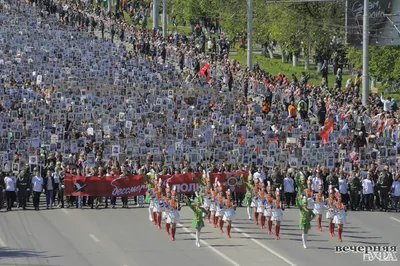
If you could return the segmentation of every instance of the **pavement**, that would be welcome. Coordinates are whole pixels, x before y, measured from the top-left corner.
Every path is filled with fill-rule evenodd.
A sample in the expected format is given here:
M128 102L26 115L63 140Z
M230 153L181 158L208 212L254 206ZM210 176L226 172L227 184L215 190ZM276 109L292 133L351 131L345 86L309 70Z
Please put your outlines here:
M317 231L315 221L309 235L308 249L302 248L301 233L297 226L299 216L297 209L285 209L281 230L281 240L275 240L273 235L268 235L266 229L261 229L248 219L245 208L238 208L232 231L232 238L228 239L226 235L207 223L201 234L202 244L200 248L195 246L194 230L191 226L192 212L185 206L181 211L181 223L177 229L176 241L172 242L164 229L160 230L149 221L147 208L138 208L122 209L120 205L115 209L91 209L86 207L82 209L55 209L45 210L43 204L40 211L33 211L30 204L27 211L16 209L10 212L0 211L0 266L44 265L63 266L71 265L84 266L134 266L145 265L150 266L159 264L181 266L213 265L226 266L257 266L267 263L275 266L288 265L293 266L314 265L335 266L339 264L356 266L365 264L361 254L348 253L344 254L335 254L335 246L353 246L357 245L368 246L399 245L400 219L399 213L369 212L349 212L343 235L343 242L339 243L336 237L329 237L327 230L327 223L323 223L323 232ZM374 262L373 265L398 265L397 262Z

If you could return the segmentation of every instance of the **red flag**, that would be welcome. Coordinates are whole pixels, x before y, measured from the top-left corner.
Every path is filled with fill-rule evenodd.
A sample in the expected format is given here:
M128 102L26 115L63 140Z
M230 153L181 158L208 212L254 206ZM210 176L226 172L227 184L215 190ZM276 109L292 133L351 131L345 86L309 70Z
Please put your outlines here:
M257 153L257 156L260 152L260 147L258 146L256 146L253 151L253 152Z
M324 140L324 144L326 144L328 141L328 137L329 133L332 133L333 131L334 126L334 122L332 119L321 131L318 135Z
M198 73L200 76L204 76L206 71L210 69L210 65L207 63L205 63L201 69L200 69Z

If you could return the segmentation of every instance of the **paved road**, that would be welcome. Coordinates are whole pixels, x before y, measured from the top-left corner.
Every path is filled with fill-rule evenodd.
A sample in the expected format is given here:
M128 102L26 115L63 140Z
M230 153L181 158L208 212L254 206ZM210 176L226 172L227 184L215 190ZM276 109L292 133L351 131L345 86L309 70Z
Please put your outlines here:
M157 265L161 264L184 266L188 265L255 266L266 263L277 266L290 265L322 265L327 266L340 264L357 266L364 264L361 254L335 254L334 247L339 244L336 238L328 236L326 225L323 232L318 232L314 223L309 239L308 249L304 250L301 243L301 233L297 228L298 210L288 208L284 213L284 220L281 231L281 240L275 241L273 235L269 235L246 218L245 208L238 209L231 240L208 224L202 233L202 248L197 248L194 243L194 230L190 227L192 215L188 208L182 208L182 223L177 231L177 240L173 243L163 230L159 230L149 222L146 208L92 210L87 208L82 210L76 209L59 209L35 211L30 210L24 211L0 212L0 265L49 265L116 266ZM397 213L365 212L349 212L348 223L345 228L342 245L399 245L400 217Z

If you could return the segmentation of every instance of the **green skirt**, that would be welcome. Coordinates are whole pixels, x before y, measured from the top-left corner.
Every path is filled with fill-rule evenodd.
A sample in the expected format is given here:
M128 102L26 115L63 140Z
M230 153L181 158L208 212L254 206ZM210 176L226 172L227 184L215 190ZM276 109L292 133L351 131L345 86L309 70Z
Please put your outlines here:
M299 229L304 230L304 229L309 230L311 229L311 223L309 222L307 223L299 223Z
M202 228L206 225L204 225L204 221L202 220L198 221L194 219L192 221L192 228Z
M243 200L243 204L246 206L250 206L252 201L252 200L251 196L245 196L245 198Z

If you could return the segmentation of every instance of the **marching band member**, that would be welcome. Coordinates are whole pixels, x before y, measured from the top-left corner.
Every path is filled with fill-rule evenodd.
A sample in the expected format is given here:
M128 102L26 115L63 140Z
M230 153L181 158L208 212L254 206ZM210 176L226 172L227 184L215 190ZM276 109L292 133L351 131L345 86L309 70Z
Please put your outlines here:
M160 190L155 193L156 197L154 203L153 210L155 223L158 227L158 229L161 229L162 211L164 202L162 198Z
M153 189L155 188L155 184L149 179L148 179L146 174L144 174L143 167L140 171L141 175L145 181L148 187L147 193L146 194L145 203L149 204L148 213L149 211L149 220L152 222L154 222L153 213L153 208L154 204L153 199L153 194L154 196Z
M332 187L331 189L330 187L328 191L329 195L328 198L326 202L325 209L327 209L326 216L327 221L328 219L329 231L331 237L335 236L334 232L334 228L333 219L335 215L335 210L334 212L335 205L335 201L333 191Z
M201 195L203 204L203 208L204 208L207 210L208 214L207 219L209 223L211 223L210 218L211 214L210 210L211 204L211 199L212 195L211 192L211 188L212 186L209 178L206 178L206 182L204 187L201 190Z
M269 188L267 188L268 192L266 196L265 195L265 200L264 219L264 227L262 228L265 228L265 221L267 221L268 233L268 234L272 234L272 221L271 219L272 215L273 203L273 199L272 195L269 191Z
M246 187L246 193L243 202L246 207L247 212L249 220L251 220L251 206L253 195L253 191L254 187L251 183L253 179L252 174L251 176L251 171L249 171L248 178L248 182L245 182L245 181L242 174L240 180L242 184Z
M276 197L272 205L272 216L271 220L275 222L275 239L278 240L280 239L279 232L280 234L280 222L281 224L283 214L282 209L282 204L280 198L280 192L278 188L275 193Z
M258 215L260 218L260 228L263 229L265 228L265 221L266 221L264 213L265 211L265 206L266 202L265 197L265 193L264 191L260 189L259 196L258 200L255 203L257 207L257 211Z
M315 214L309 209L307 207L307 199L303 197L298 197L296 203L297 207L298 207L300 212L299 229L302 230L302 238L303 246L306 250L307 247L306 242L307 242L308 232L311 228L311 221L315 218Z
M167 222L171 227L171 240L175 242L176 224L178 224L180 221L180 216L179 209L177 205L177 202L175 198L175 190L171 191L171 198L172 198L169 203L167 211Z
M258 218L259 216L258 207L261 203L262 205L259 193L259 190L257 186L255 186L253 190L253 197L251 203L252 208L253 206L254 212L254 222L257 226L258 224Z
M307 187L304 191L302 195L307 199L307 208L311 210L315 209L314 208L313 192L312 189L312 181L313 180L309 179L307 181Z
M223 228L224 222L223 217L225 213L226 206L225 205L224 198L221 190L218 197L218 201L216 204L216 215L218 220L219 226L221 233L223 233Z
M324 211L324 207L325 203L323 194L322 189L322 185L319 185L318 188L318 192L319 193L315 194L314 208L313 213L317 216L318 230L321 231L322 231L322 216Z
M164 202L165 202L162 214L162 220L166 221L165 222L165 226L166 232L169 236L170 234L170 224L168 221L168 213L169 203L171 199L171 192L168 185L167 186L165 189L166 195L164 198Z
M227 232L228 239L229 238L231 238L230 232L231 232L232 221L234 220L235 215L235 211L236 207L234 207L232 202L231 197L228 196L228 198L225 202L226 210L225 208L225 213L223 217L223 221L227 222L227 228L226 226Z
M188 197L186 197L186 201L187 205L191 208L194 214L194 216L192 222L192 227L197 229L196 230L196 240L195 242L197 247L200 247L200 238L201 230L204 226L203 213L207 213L207 212L204 208L200 207L201 204L197 197L192 203Z
M340 193L338 192L336 192L336 198L337 202L335 204L335 215L333 221L333 223L337 225L338 233L338 241L341 242L342 242L342 238L343 226L346 222L347 219L346 218L347 214L345 209L345 205L342 202L342 197Z
M216 215L216 211L217 199L218 195L217 191L212 191L210 201L210 209L209 207L211 214L211 219L213 222L214 228L217 228L217 223L218 217Z
M154 188L152 189L148 189L148 191L146 193L146 199L145 201L149 203L149 209L148 207L149 215L149 220L155 224L156 224L156 220L155 218L156 216L154 212L153 213L154 205L154 201L156 197L156 189Z

